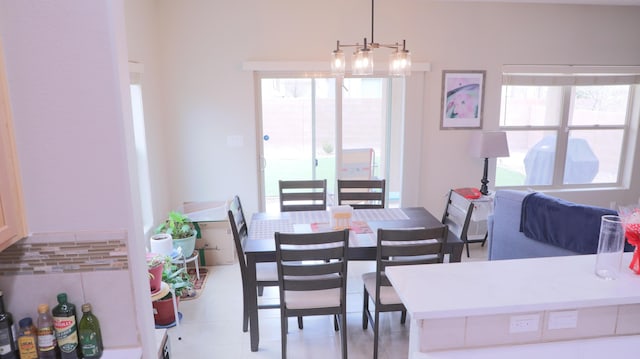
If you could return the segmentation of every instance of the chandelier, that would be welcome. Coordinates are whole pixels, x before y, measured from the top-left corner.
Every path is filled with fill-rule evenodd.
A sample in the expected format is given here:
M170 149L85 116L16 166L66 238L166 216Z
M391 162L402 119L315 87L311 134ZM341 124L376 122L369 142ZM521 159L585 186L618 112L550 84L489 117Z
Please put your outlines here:
M402 39L402 44L397 42L393 44L382 44L374 41L374 0L371 0L371 41L367 42L366 36L361 46L359 43L347 45L341 44L338 40L336 48L333 52L332 57L331 69L333 74L339 76L344 76L346 65L344 52L340 49L348 47L355 47L356 49L353 55L352 66L352 71L353 75L369 75L374 74L373 49L384 48L388 48L394 50L389 58L389 76L408 76L411 72L411 60L410 53L406 48L406 41Z

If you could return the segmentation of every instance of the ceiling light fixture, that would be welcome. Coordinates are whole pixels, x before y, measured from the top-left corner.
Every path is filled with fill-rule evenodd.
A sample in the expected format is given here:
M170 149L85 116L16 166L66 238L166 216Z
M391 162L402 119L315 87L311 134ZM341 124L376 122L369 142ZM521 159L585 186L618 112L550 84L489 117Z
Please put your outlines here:
M363 46L358 43L354 45L344 45L337 41L336 50L333 51L333 56L331 66L333 75L343 76L346 68L345 57L344 53L341 49L347 47L356 47L353 57L352 70L353 75L370 75L374 73L373 50L381 47L395 50L390 56L389 63L389 76L408 76L411 72L411 58L410 53L406 48L406 41L402 39L402 44L397 42L394 44L383 44L374 42L374 0L371 0L371 41L367 43L367 39L365 36Z

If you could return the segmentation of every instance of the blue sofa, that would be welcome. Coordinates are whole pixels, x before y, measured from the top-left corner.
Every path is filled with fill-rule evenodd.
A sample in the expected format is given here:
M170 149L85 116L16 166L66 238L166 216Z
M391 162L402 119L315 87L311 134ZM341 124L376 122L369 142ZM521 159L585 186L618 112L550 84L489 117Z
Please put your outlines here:
M528 237L521 231L522 208L523 200L531 192L511 190L499 190L495 192L494 205L494 211L488 220L488 260L495 260L573 255L589 253L584 251L580 253L574 248L568 249L555 244L548 243ZM588 236L577 236L577 238L590 237L590 245L594 254L597 247L597 238L599 230L599 219L600 212L609 212L609 209L594 207L558 200L561 203L554 203L553 206L559 206L562 213L582 219L586 210L591 217L590 223L595 223L595 228L591 227ZM562 234L556 237L566 238L563 232L568 232L565 220L557 221L551 221L551 223L559 223L558 228L549 228L549 217L555 219L559 217L547 216L547 221L542 224L541 232L546 235L559 229ZM540 212L544 215L548 209L538 211L534 208L533 212ZM548 199L553 202L553 197L544 196L543 202Z

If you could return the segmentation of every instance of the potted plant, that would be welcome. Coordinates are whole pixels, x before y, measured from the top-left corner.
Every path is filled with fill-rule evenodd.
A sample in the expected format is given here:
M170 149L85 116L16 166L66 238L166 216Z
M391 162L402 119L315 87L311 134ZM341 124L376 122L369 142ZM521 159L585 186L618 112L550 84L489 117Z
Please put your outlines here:
M165 221L156 228L156 233L166 233L171 235L173 239L173 246L175 250L180 250L182 255L186 257L190 257L194 251L197 232L194 224L185 214L175 211L171 211Z
M148 269L149 274L151 294L156 294L161 288L161 284L162 280L163 272L166 256L159 254L151 253L147 253L146 257L146 261Z
M179 303L179 298L184 295L188 294L193 288L193 284L185 268L177 265L171 262L170 258L167 257L164 262L162 274L162 282L166 283L171 288L175 294L177 303ZM155 324L162 326L169 325L175 322L176 318L174 313L173 302L171 291L169 291L164 296L159 299L152 302Z

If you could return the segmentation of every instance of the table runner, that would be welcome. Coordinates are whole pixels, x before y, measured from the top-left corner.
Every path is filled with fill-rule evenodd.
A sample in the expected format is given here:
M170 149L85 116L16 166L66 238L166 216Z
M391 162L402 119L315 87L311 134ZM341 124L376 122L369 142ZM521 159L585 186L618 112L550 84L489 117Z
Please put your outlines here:
M250 225L249 232L249 237L254 239L261 238L272 238L275 232L294 232L293 224L312 224L329 223L329 211L302 211L300 212L288 212L290 219L283 219L253 220ZM362 209L354 211L352 221L357 222L379 221L402 220L407 220L410 218L399 208L391 208L387 209ZM361 229L361 233L369 233L363 225Z

